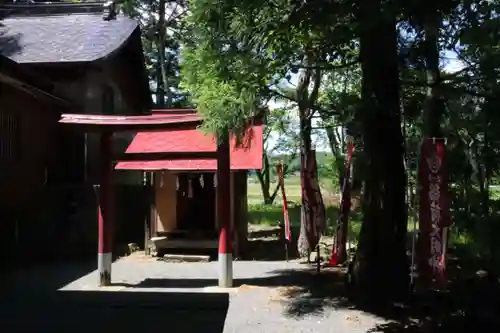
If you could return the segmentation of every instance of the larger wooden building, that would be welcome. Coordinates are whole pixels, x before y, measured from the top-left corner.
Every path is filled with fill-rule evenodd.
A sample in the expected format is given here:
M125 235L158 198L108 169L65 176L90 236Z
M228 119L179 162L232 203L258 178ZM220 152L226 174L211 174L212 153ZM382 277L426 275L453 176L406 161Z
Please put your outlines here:
M151 105L148 80L145 70L138 22L119 13L113 3L94 2L62 3L26 3L0 5L0 53L3 57L1 72L5 72L5 62L25 73L35 74L43 84L39 89L56 96L62 96L67 103L55 106L41 99L40 95L29 94L11 85L2 85L0 116L4 151L9 157L0 159L0 176L4 178L0 192L2 210L2 225L8 232L6 238L15 239L15 245L9 247L16 253L53 251L57 248L64 248L64 253L88 252L93 254L96 246L96 202L92 185L96 183L96 136L69 130L56 124L63 113L138 115L148 113ZM128 204L137 199L142 181L141 174L126 173L115 176L115 185L122 188L118 198L126 208L135 206ZM116 137L116 153L123 152L131 141L134 134L123 134ZM143 210L132 208L122 215L137 220L143 216ZM118 233L125 239L130 235L142 231L142 224L134 230L119 229Z
M202 122L193 110L172 110L151 112L151 96L144 64L139 26L137 22L119 13L115 4L98 2L66 3L0 4L0 174L2 186L0 190L1 232L8 255L36 253L40 256L56 253L67 255L85 254L94 255L97 244L98 203L93 186L99 183L99 134L57 124L62 114L92 115L97 124L101 115L109 118L105 123L121 117L147 115L150 122L157 114L194 119L193 125ZM141 153L216 152L214 137L204 135L196 126L180 130L132 133L120 130L113 137L113 156L135 155L139 159L118 163L112 177L115 196L116 244L144 240L144 219L149 221L145 244L154 244L161 250L180 247L217 248L217 230L215 160L192 159L156 160L150 156L140 161ZM246 199L247 170L262 168L262 123L258 122L250 125L240 145L233 138L230 145L231 181L231 222L233 226L236 255L244 251L247 230ZM152 176L152 183L144 184L145 174Z
M16 245L20 238L21 220L21 212L26 212L28 207L36 207L47 183L47 172L48 166L54 163L57 157L52 148L56 141L56 126L61 113L69 106L68 102L55 95L50 83L41 76L32 71L27 71L18 64L8 58L0 56L0 206L0 255L5 260L12 258L12 252L18 252Z

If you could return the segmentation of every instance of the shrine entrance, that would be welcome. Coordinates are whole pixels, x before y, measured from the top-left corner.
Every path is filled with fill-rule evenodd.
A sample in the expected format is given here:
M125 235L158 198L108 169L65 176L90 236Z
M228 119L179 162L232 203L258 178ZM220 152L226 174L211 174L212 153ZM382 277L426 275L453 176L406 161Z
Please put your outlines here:
M153 114L145 116L115 116L76 114L63 114L60 123L73 126L75 130L86 132L96 132L100 134L99 166L100 182L95 186L98 194L98 270L100 286L110 286L112 281L111 275L113 256L112 252L115 223L115 217L114 194L112 189L114 164L115 160L128 161L159 161L200 160L211 161L216 160L216 173L218 182L215 194L217 198L217 213L219 240L219 287L232 287L233 281L232 262L231 217L230 162L230 153L229 130L216 142L216 149L207 151L196 150L186 151L175 151L159 153L150 152L139 154L125 154L121 156L112 156L113 132L137 132L172 131L186 129L195 129L203 122L194 110L182 111L165 114Z
M178 221L178 229L195 235L195 237L204 238L217 238L216 229L215 194L214 173L183 173L177 175L177 184L176 195L177 201L176 210Z

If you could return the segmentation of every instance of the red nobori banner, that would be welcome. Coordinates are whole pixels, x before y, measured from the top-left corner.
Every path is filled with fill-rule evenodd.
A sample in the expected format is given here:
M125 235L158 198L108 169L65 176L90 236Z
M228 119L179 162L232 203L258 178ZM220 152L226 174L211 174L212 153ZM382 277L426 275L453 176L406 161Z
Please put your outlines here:
M285 232L285 237L288 242L292 241L291 240L291 229L289 219L288 211L288 207L285 189L284 182L284 168L283 163L279 162L276 166L277 172L279 179L279 186L281 187L281 191L283 204L284 222Z
M441 283L445 281L446 258L448 231L451 221L449 210L450 206L450 197L448 185L448 176L446 168L446 140L442 138L433 138L424 140L421 147L418 178L419 176L419 224L418 253L417 251L419 279L425 285L430 285L434 279Z

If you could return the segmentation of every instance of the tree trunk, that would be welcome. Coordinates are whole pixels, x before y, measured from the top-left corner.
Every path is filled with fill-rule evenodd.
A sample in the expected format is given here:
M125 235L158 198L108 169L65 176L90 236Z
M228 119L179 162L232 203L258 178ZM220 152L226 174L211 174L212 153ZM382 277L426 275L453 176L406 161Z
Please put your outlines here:
M265 205L272 205L277 195L280 188L280 183L277 181L276 185L271 193L270 169L269 160L266 153L264 153L263 160L263 170L256 170L256 174L260 184L262 196L263 196L263 200ZM287 170L286 164L283 168L283 174L286 174Z
M166 107L169 108L171 107L171 95L168 81L167 66L167 62L165 58L166 28L165 20L166 12L166 0L160 0L159 3L158 40L157 44L158 50L159 74L158 79L158 83L162 83L157 87L161 87L161 95L158 96L162 99L158 103L161 107L165 107L165 95L167 98Z
M301 187L304 186L304 176L308 173L303 171L307 169L306 161L311 152L312 147L311 142L311 134L312 128L311 120L304 110L300 111L300 152L301 170L300 174L301 180ZM301 227L297 246L300 255L303 256L313 250L314 245L310 244L307 234L306 223L315 223L312 221L307 221L308 217L306 213L306 206L307 202L302 198L301 213ZM305 195L302 192L302 197Z
M256 174L259 181L264 202L264 204L269 204L270 200L270 177L269 172L270 174L269 165L269 160L266 153L264 151L263 156L263 166L262 170L257 170Z
M305 177L311 177L309 164L312 148L312 143L311 139L312 129L312 115L310 107L314 104L318 96L319 89L321 82L321 74L319 70L314 71L310 68L313 63L312 55L309 52L303 58L303 63L306 67L301 72L296 89L296 93L298 102L300 127L300 158L301 164L300 169L302 206L301 207L301 225L300 232L297 244L299 254L302 256L307 255L312 251L317 244L312 244L313 239L317 233L314 225L317 221L314 220L315 205L316 199L308 196L313 196L307 185L310 184ZM312 78L313 80L313 87L310 93L309 90Z
M259 181L264 202L265 205L269 205L273 204L279 189L279 183L278 181L272 193L271 192L270 169L269 160L266 153L264 153L263 158L263 170L256 170L256 174ZM285 168L284 171L285 174Z
M498 272L498 258L497 260L498 245L496 227L498 220L490 213L491 205L490 188L495 162L494 142L490 137L494 137L489 129L495 129L492 125L494 114L497 110L498 104L495 97L498 96L498 92L495 75L487 80L489 95L486 99L485 107L482 113L483 121L483 134L484 132L483 148L481 152L484 178L483 185L484 190L482 200L482 208L483 220L487 221L486 226L486 241L488 245L489 261L489 265L488 269L493 272ZM495 73L495 69L488 62L482 66L482 71L488 73Z
M483 213L486 219L488 228L487 237L489 257L489 269L493 271L497 271L497 262L498 264L497 254L498 244L495 229L495 223L499 222L490 214L490 190L493 166L494 164L494 153L492 148L492 144L489 139L490 137L489 133L490 125L489 127L491 107L485 113L484 146L483 150L484 168L484 173L485 177L484 186L486 190L483 199Z
M330 148L335 160L335 164L334 167L336 168L338 175L338 180L339 188L342 189L343 184L344 180L345 168L345 159L342 153L342 143L338 141L335 132L335 128L332 126L326 126L325 130L329 143ZM328 116L323 112L320 111L320 116L325 123L328 119Z
M401 129L401 116L399 98L399 77L397 60L396 25L395 19L388 16L387 12L377 14L382 5L366 0L360 30L360 55L363 75L362 86L363 111L362 118L362 135L367 166L364 177L364 188L362 200L363 218L358 247L353 266L353 282L359 296L368 302L392 300L405 296L408 289L409 273L405 248L407 227L407 219L405 205L405 190L406 180L404 166L404 144Z
M425 36L425 42L424 46L425 50L427 87L424 111L424 136L429 137L439 137L442 135L441 130L441 120L444 109L444 105L440 91L440 84L439 53L438 43L439 27L441 19L437 12L428 15L424 24Z

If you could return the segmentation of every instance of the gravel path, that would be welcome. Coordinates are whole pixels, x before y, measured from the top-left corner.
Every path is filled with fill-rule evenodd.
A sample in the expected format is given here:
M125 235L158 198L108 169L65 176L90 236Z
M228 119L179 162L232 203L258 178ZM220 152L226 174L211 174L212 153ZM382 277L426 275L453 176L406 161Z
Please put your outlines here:
M168 263L137 256L132 256L113 263L113 273L114 286L106 288L96 288L97 275L95 271L78 278L67 272L72 269L76 272L76 267L30 269L8 277L8 281L3 283L5 296L1 300L2 310L8 307L9 311L2 311L0 318L0 332L87 332L91 329L95 332L131 332L153 330L168 327L170 332L233 333L258 333L262 332L283 333L306 332L326 333L331 332L342 333L374 332L374 328L383 321L370 315L338 306L338 300L326 297L310 286L316 277L304 272L304 265L296 263L274 262L234 262L235 288L229 291L216 289L217 263ZM24 313L31 313L29 322L21 318ZM54 294L53 290L59 289L66 291Z
M336 309L332 306L324 304L321 311L315 311L297 316L288 314L286 301L269 300L270 291L266 290L261 290L244 293L239 293L232 297L225 325L224 333L246 332L251 333L255 332L300 333L310 332L323 333L341 333L376 332L373 330L381 321L366 314L355 311L344 309ZM318 303L322 300L308 299L312 303Z

